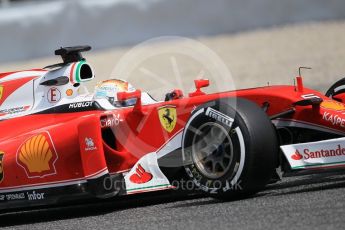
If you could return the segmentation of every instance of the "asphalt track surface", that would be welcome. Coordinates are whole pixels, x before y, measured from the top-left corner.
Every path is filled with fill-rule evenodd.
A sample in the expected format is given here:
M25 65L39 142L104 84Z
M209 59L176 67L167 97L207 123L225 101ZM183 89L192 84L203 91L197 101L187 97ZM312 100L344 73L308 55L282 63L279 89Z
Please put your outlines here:
M276 184L268 186L267 189L250 198L235 201L223 202L197 194L192 195L180 194L173 197L167 192L133 196L125 198L85 204L74 204L70 206L0 214L0 226L6 229L131 229L252 229L344 229L345 221L345 172L337 172L286 178Z

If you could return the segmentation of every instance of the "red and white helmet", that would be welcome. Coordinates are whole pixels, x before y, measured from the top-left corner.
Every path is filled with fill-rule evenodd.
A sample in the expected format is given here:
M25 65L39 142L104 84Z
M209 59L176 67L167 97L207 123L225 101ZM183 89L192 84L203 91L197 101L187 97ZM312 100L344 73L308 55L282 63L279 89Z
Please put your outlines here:
M131 106L135 104L136 100L137 99L131 99L124 101L119 101L117 97L117 93L120 92L133 92L136 90L131 84L126 81L118 79L108 79L110 80L105 80L98 83L95 88L94 97L96 99L105 98L113 105L117 107L127 106Z

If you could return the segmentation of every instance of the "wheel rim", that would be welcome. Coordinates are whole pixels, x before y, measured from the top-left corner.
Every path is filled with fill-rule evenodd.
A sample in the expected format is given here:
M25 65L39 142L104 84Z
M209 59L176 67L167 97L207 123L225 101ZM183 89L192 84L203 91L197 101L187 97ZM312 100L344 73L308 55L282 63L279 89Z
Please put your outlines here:
M233 144L229 135L228 131L222 126L214 122L209 122L202 125L194 136L192 146L192 156L196 166L203 175L211 179L216 179L221 177L225 175L228 171L232 163L234 155L233 152Z

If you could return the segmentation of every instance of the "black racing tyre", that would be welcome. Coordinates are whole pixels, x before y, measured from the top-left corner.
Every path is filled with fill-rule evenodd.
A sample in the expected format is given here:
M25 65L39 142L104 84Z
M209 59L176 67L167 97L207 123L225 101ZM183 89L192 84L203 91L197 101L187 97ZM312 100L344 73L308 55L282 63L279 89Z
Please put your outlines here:
M228 98L209 102L195 109L187 123L183 134L182 145L183 162L186 172L196 187L214 197L225 199L234 199L254 194L265 187L274 173L277 162L279 149L278 142L275 130L271 122L268 117L262 109L252 102L241 98Z

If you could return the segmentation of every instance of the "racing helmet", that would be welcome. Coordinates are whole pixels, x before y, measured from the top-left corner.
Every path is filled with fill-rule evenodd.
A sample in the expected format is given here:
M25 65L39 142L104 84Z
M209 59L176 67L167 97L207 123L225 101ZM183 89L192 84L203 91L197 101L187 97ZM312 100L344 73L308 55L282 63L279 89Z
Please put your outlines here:
M95 88L94 99L106 98L113 106L118 107L122 107L131 106L135 105L137 99L130 99L123 101L119 101L117 98L117 93L120 92L133 92L136 90L131 84L126 81L118 79L108 79L110 80L105 80L98 83Z

